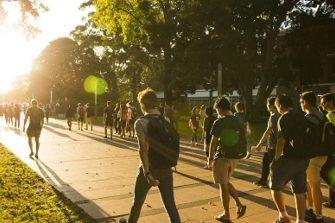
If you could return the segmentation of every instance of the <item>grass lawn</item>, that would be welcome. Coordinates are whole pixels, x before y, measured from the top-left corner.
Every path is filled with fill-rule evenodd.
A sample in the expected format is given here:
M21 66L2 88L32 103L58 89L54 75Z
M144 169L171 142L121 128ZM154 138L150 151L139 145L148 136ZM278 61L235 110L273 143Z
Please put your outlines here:
M266 130L266 125L267 125L266 121L262 122L252 123L250 124L251 128L251 132L252 131L251 135L247 137L247 141L249 145L256 145L261 137L262 137L263 132ZM191 140L191 130L188 126L188 122L189 118L188 116L181 116L178 121L178 131L180 135L184 140L189 141ZM201 132L200 128L198 131L198 140L200 140Z
M58 192L9 151L0 144L0 221L6 223L22 223L26 222L55 223L70 223L78 222L89 223L96 222L69 200L65 198L62 194Z

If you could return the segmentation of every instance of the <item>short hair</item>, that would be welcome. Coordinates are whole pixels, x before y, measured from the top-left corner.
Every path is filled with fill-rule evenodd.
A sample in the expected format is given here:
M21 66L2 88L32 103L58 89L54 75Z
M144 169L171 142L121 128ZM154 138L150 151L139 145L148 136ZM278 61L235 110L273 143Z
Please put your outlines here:
M243 109L243 104L240 102L236 102L234 106L235 110L238 111L242 111Z
M39 102L35 99L32 99L31 102L31 104L36 106L38 103Z
M214 104L214 108L217 109L226 110L230 110L230 108L231 106L229 101L223 96L221 97L220 97L217 99L216 100Z
M211 116L213 113L213 107L209 106L210 107L206 107L205 112L206 116Z
M307 92L303 92L300 96L301 99L305 101L308 105L313 106L315 106L316 108L317 104L317 98L316 94L312 91L305 91Z
M286 108L292 107L293 105L292 99L288 96L284 94L282 95L280 95L276 97L275 103L277 103Z
M321 99L322 99L327 102L332 101L335 106L335 98L333 93L327 93L322 95L321 94Z
M267 102L270 106L274 106L275 104L276 97L269 97L267 98Z
M150 88L148 88L138 93L138 97L137 98L139 103L146 109L152 109L157 107L157 97L155 91Z

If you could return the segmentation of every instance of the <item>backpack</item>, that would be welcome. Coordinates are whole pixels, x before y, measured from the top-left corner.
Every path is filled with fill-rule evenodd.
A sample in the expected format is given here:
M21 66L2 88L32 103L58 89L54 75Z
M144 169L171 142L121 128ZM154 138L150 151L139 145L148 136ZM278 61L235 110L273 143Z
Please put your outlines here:
M289 142L291 146L294 150L292 153L297 157L294 158L306 159L310 159L318 155L318 148L320 145L321 133L319 124L316 124L309 119L305 116L301 114L297 113L292 113L290 116L292 117L296 127L293 132L293 134Z
M149 120L147 132L148 132L149 147L148 157L149 155L149 164L153 167L159 169L170 168L176 166L179 156L180 149L179 146L179 135L173 127L162 115L158 114L149 114L142 117Z
M85 115L85 111L84 107L80 107L79 106L78 111L79 116L83 117Z
M311 116L318 120L320 124L319 127L320 134L319 135L319 151L317 155L322 155L322 156L335 154L335 127L331 122L327 121L326 117L322 118L324 119L321 119L317 116L313 114L310 114L310 116Z
M244 127L236 116L226 116L226 117L222 119L222 126L225 126L224 127L221 131L219 139L220 153L223 156L227 158L234 159L239 159L244 158L247 154L247 146L245 132Z

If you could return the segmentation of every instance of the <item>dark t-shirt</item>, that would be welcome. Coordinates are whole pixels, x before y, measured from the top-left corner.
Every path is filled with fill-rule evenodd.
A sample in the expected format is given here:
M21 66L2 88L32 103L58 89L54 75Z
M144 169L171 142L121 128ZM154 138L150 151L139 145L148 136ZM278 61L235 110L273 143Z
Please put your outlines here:
M235 111L234 116L237 117L241 124L246 127L247 123L246 114L243 112L236 112Z
M205 140L205 144L210 144L211 138L211 134L210 134L213 124L216 119L217 118L212 115L207 117L204 119L204 123L203 127L204 125Z
M75 114L75 112L74 108L71 107L67 109L65 114L66 118L73 118Z
M88 117L93 117L94 115L94 110L92 106L88 106L86 109L87 118Z
M106 116L105 116L107 121L113 120L113 116L114 110L112 107L108 107L108 106L104 108L104 112Z
M271 114L268 120L268 127L270 127L272 129L268 138L267 143L267 147L270 149L275 150L277 141L278 129L278 120L280 116L280 114L276 112Z
M29 124L28 129L31 130L41 130L42 126L41 124L44 118L44 114L43 110L37 107L31 107L27 109L26 116L29 117Z
M287 158L296 159L304 159L304 154L298 149L293 147L292 142L295 141L299 141L299 138L301 138L301 132L304 131L304 127L302 125L300 120L305 120L305 119L304 115L293 110L289 110L289 111L280 117L278 121L278 137L282 137L286 140L285 141L283 152L283 156Z
M219 140L217 148L215 154L214 158L215 160L223 156L219 144L220 146L220 137L223 130L232 126L238 126L238 130L239 128L241 132L242 131L240 135L244 137L244 138L240 140L246 141L245 140L245 129L239 121L237 117L232 115L228 115L222 118L218 118L217 120L215 120L211 130L210 134L216 136L218 139Z
M192 114L190 118L192 126L192 128L199 128L200 116L199 114Z

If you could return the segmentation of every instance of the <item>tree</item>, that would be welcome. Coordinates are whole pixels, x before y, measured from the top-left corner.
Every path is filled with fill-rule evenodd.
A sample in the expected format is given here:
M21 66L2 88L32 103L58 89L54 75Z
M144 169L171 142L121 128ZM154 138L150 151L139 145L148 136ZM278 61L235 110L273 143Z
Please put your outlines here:
M74 40L67 38L58 38L50 43L41 53L37 59L34 62L30 76L30 91L42 101L44 102L49 101L50 91L52 90L55 98L77 102L86 98L87 98L87 94L84 90L83 86L85 78L91 74L96 72L99 63L93 51L84 47L80 47Z
M4 0L0 1L0 24L4 22L9 14L8 7L18 7L21 14L20 18L17 18L18 23L19 21L20 26L26 34L33 34L37 32L38 32L38 27L34 26L32 21L31 18L35 18L39 17L40 13L43 11L47 11L48 9L42 2L41 0Z

